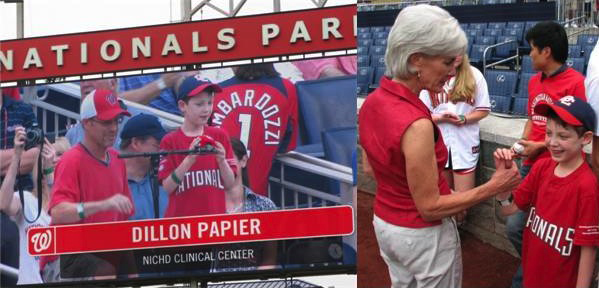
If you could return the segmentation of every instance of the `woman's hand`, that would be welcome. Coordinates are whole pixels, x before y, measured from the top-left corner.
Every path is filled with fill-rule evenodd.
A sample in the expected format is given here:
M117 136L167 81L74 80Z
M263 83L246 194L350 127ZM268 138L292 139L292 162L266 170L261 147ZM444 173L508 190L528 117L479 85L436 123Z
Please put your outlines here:
M54 167L56 160L56 151L53 144L46 138L44 140L45 142L41 153L42 159L42 168L45 169L49 168Z
M25 143L26 141L26 135L25 128L21 126L17 126L15 129L14 144L14 151L15 153L19 158L24 150Z

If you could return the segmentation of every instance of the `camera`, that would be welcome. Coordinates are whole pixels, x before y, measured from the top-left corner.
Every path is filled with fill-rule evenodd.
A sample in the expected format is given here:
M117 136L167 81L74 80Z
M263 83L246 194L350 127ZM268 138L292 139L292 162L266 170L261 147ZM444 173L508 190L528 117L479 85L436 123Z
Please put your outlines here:
M43 132L42 128L39 127L37 123L34 123L31 128L27 128L26 131L26 138L24 150L28 150L41 144L44 140Z

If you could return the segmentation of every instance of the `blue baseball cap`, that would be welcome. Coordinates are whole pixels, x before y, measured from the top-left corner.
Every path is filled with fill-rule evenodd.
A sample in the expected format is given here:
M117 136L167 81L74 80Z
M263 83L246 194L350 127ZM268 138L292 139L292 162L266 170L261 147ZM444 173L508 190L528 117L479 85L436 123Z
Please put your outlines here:
M573 126L582 126L589 131L595 131L596 116L592 107L585 101L579 98L572 96L566 96L553 103L541 102L533 109L536 113L543 116L547 116L549 110L553 110L558 116L561 119L566 123Z
M211 82L206 79L202 79L199 74L198 75L190 76L184 79L179 88L177 92L177 96L179 100L187 97L194 96L199 94L207 89L211 89L214 92L221 92L222 90L220 86Z
M151 136L155 138L160 141L166 133L165 129L162 126L157 117L153 115L145 114L141 113L130 118L125 124L121 132L120 137L123 139L129 139L134 137Z

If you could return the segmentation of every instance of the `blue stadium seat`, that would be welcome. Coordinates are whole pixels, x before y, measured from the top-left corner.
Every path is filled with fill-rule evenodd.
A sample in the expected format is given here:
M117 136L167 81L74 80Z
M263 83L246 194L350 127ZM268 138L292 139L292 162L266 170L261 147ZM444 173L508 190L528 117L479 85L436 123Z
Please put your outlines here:
M595 35L583 34L578 36L577 45L582 45L580 46L584 47L588 45L594 45L598 42L599 38L599 35Z
M523 31L526 24L526 22L514 21L512 21L507 23L506 28L513 29L518 29Z
M503 35L506 36L515 36L519 43L521 43L523 38L523 29L519 28L506 28L505 30L504 28Z
M572 58L581 57L582 53L582 47L579 45L569 45L568 50L568 58Z
M374 39L374 45L381 46L387 46L387 38L380 38L378 39Z
M585 62L587 66L588 65L590 56L595 46L596 45L588 45L583 47L584 55L584 64Z
M522 57L521 70L521 72L526 73L534 73L536 72L533 67L532 65L532 61L530 57L531 56L526 55Z
M483 61L483 53L487 46L488 45L485 45L473 44L469 55L471 62L475 62L474 63ZM487 60L490 60L492 55L491 56L492 52L488 52L487 55Z
M487 23L470 23L469 28L472 29L481 30L481 31L487 28Z
M374 43L373 39L358 39L358 46L365 47L369 47Z
M388 35L388 32L384 31L380 31L382 32L377 32L373 34L373 39L387 39Z
M358 69L357 74L357 81L358 85L370 85L371 82L372 84L373 75L374 71L372 67L366 66L368 67L364 67L360 66Z
M516 98L524 98L528 99L529 95L528 94L528 86L530 79L537 73L521 73L520 78L518 93L516 94Z
M324 156L326 160L349 167L352 167L352 152L356 149L357 137L357 129L355 125L350 127L341 127L329 129L322 132L322 140L324 151ZM331 192L335 195L341 195L341 191L352 193L350 191L343 190L340 181L330 179L329 182Z
M371 55L370 63L372 67L386 66L385 65L385 60L384 55L378 55L374 54L376 55Z
M373 45L375 46L371 46L369 55L384 55L386 50L386 46L381 46Z
M468 30L469 24L467 23L460 23L460 27L463 28L461 29L465 31L467 28Z
M365 33L371 32L370 31L370 27L358 27L358 34Z
M385 27L383 26L374 26L376 27L371 27L371 32L376 33L380 32L384 32L385 31Z
M359 33L358 35L358 39L371 39L372 37L372 33L370 32L366 32L368 33Z
M566 65L567 65L577 71L582 74L584 74L586 73L584 68L585 66L585 59L583 58L568 58L566 61Z
M358 46L357 49L357 54L360 55L368 55L369 50L369 46Z
M483 31L485 30L469 29L465 31L465 32L468 38L470 38L474 39L478 37L483 35Z
M512 36L498 36L497 39L496 44L501 43L509 41L516 41L514 43L499 46L495 48L495 56L501 58L505 58L511 56L512 56L512 51L515 51L518 45L516 37Z
M385 31L389 32L390 31L392 26L386 26L384 27Z
M505 28L506 24L505 22L492 22L488 23L488 29L498 29L500 30Z
M503 31L502 27L501 29L492 28L494 29L488 28L484 30L484 34L482 35L489 36L495 36L493 37L501 36Z
M475 38L474 44L478 44L490 46L495 44L495 37L493 36L480 36Z
M531 28L535 26L538 22L539 21L527 21L525 24L525 28L524 30L525 32L529 30Z
M527 113L528 99L526 98L515 98L514 100L513 114L526 116L529 114Z
M374 88L378 87L381 79L384 75L386 68L381 66L375 68L374 78L373 85L370 87Z
M509 113L510 109L511 97L490 95L490 99L491 109L494 112L505 113Z
M321 132L334 128L341 127L350 127L356 125L356 76L346 76L323 79L306 81L300 81L296 83L297 92L300 116L302 125L304 129L300 128L303 132L304 138L303 144L311 144L322 143Z
M491 69L486 71L485 78L487 82L490 95L499 96L504 96L511 97L514 93L518 76L517 71L505 70L497 70Z
M370 65L370 56L362 54L358 54L357 57L357 61L358 67L366 67Z
M357 86L357 93L358 95L367 94L369 90L369 84L367 83L361 83L363 84L358 83Z

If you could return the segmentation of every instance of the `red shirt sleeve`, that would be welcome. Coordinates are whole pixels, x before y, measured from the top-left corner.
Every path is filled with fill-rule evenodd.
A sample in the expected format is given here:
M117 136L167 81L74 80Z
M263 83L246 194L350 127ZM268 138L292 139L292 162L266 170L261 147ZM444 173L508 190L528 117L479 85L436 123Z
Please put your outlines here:
M160 161L158 175L158 179L161 185L163 180L167 178L177 166L177 163L175 163L174 155L172 154L170 155L162 156ZM173 150L171 143L174 134L170 134L176 132L172 132L165 136L162 140L160 144L160 151L168 151Z
M546 167L546 161L539 161L533 165L529 174L525 177L523 181L513 193L514 202L519 209L523 211L528 211L535 199L538 186L537 181L541 175L542 170L543 172Z
M584 84L584 79L583 77L581 81L577 81L573 87L573 91L571 93L572 96L578 97L586 101L587 101L586 92Z
M290 130L288 130L289 135L285 135L285 138L289 138L289 143L284 151L287 152L296 149L299 130L298 111L298 106L297 91L295 85L290 81L284 79L283 82L285 85L287 91L289 110L288 126Z
M574 245L585 246L599 246L599 189L592 173L588 173L579 187L578 195L578 201L577 218L574 235Z
M63 202L74 203L81 202L81 195L79 191L79 185L77 171L79 166L77 165L78 159L69 153L70 154L63 155L62 159L57 163L54 176L55 182L53 186L51 198L48 207L48 211L50 215L53 207ZM68 166L71 169L67 169Z

